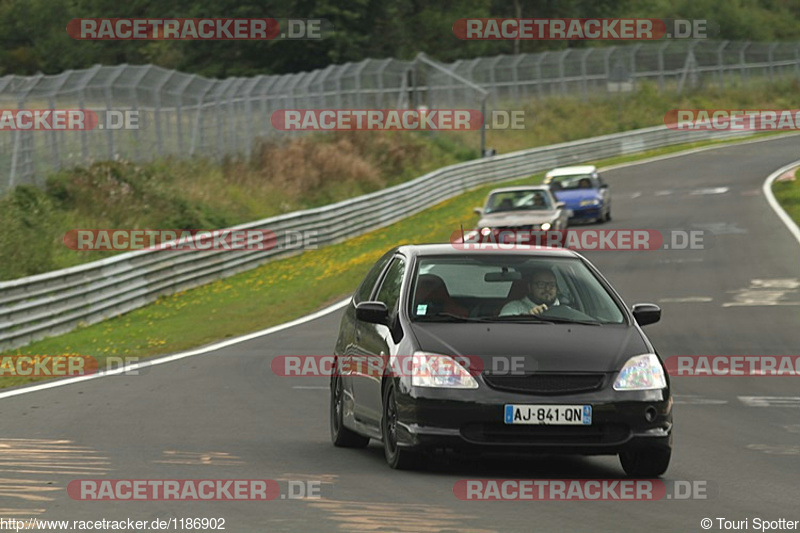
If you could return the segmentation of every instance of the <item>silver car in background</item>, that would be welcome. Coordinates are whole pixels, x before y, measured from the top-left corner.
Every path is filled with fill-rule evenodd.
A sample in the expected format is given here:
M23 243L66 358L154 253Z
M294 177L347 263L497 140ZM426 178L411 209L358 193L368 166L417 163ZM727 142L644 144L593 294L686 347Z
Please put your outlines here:
M475 208L475 212L481 216L476 228L483 234L508 230L563 230L567 228L571 214L563 202L558 202L547 186L520 186L495 189L489 193L484 208Z

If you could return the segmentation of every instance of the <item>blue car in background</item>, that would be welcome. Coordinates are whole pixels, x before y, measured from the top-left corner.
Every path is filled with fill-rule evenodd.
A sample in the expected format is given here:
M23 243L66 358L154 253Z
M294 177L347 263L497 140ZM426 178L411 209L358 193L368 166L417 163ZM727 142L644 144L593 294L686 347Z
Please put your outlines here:
M547 173L544 181L558 201L566 203L566 208L574 212L569 222L603 222L611 220L611 197L609 188L597 171L596 166L587 165L557 168Z

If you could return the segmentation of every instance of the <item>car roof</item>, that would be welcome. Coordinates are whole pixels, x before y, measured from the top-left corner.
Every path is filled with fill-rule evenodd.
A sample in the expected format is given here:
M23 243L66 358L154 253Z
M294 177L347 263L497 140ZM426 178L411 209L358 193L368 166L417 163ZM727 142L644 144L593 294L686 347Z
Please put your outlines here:
M547 173L548 176L552 177L569 175L584 174L590 174L596 171L596 166L592 165L583 165L585 166L580 166L562 167L554 169Z
M481 249L475 250L465 250L456 248L453 244L423 244L403 245L398 247L397 251L409 257L440 256L442 255L463 256L507 255L517 257L521 255L528 255L532 257L565 258L579 258L580 255L568 249L554 247L534 246L530 246L529 250L520 245L516 245L514 250L510 251Z
M523 186L507 187L494 189L489 193L490 197L492 194L505 192L526 191L539 191L550 192L549 186L541 185L534 185L532 186Z

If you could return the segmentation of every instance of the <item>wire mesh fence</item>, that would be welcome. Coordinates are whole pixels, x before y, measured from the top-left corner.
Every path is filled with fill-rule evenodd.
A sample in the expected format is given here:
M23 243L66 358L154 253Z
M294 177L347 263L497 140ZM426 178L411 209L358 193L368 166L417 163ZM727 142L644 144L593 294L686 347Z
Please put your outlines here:
M303 73L214 80L153 66L101 66L49 76L5 76L0 79L0 109L82 109L97 112L100 121L94 129L80 131L12 129L0 121L0 193L20 184L43 185L45 176L54 171L99 160L127 159L141 161L167 156L188 157L198 155L217 158L250 154L260 140L292 134L273 128L269 118L278 109L399 109L425 106L429 108L508 109L530 100L559 96L572 96L586 100L636 88L643 81L652 82L659 91L683 91L712 84L721 87L800 77L800 43L764 43L717 41L671 41L459 60L450 64L438 63L421 54L413 60L371 59ZM111 120L127 111L137 124Z

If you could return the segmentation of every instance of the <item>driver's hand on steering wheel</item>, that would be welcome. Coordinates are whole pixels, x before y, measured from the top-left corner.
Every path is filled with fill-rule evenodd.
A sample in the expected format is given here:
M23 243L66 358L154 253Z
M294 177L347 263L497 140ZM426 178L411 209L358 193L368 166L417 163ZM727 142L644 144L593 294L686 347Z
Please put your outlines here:
M532 315L538 315L542 313L548 309L548 306L545 304L541 304L539 305L534 307L529 310L529 314Z

